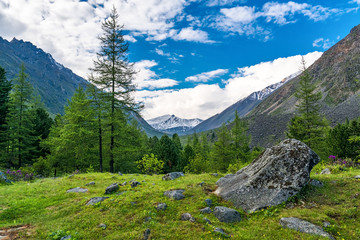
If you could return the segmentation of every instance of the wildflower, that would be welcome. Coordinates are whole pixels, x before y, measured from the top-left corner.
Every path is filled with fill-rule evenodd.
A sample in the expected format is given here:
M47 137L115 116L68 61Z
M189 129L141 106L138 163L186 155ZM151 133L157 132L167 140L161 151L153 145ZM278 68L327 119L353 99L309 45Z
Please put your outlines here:
M10 174L10 169L7 169L6 173L9 174Z
M327 157L335 160L336 158L337 157L333 155L329 155L331 156Z

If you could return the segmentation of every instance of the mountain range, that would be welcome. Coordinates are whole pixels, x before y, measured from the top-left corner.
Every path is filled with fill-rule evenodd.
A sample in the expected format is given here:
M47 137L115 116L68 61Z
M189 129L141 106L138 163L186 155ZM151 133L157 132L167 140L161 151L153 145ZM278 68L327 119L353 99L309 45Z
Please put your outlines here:
M148 123L155 129L168 134L172 134L176 133L181 134L188 131L192 129L200 123L204 121L202 120L197 118L193 119L183 119L178 117L174 115L164 115L159 117L158 117L147 120Z

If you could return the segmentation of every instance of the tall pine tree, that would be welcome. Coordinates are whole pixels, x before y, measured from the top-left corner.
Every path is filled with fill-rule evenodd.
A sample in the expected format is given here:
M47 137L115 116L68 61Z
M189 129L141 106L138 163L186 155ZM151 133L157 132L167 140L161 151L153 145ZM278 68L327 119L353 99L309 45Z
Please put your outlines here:
M116 123L116 111L120 111L124 110L129 111L135 111L139 109L139 105L135 101L132 94L135 90L135 86L132 81L135 73L127 57L128 48L128 44L124 39L123 31L124 25L119 25L117 12L114 6L111 12L110 16L106 19L102 25L103 35L99 37L101 44L100 50L97 54L97 60L94 61L94 68L91 69L95 75L92 81L95 85L99 87L107 93L107 100L110 104L110 113L109 117L110 133L110 163L109 161L110 172L114 172L114 151L117 144L115 141Z
M0 67L0 156L6 156L6 145L8 140L6 132L7 128L6 119L9 112L9 107L10 91L12 87L10 82L8 81L6 77L6 73L4 68Z

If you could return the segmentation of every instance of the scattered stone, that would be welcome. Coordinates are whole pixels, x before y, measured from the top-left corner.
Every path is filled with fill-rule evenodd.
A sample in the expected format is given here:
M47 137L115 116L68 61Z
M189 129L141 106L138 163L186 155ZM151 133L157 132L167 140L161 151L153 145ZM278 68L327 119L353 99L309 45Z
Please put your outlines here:
M141 185L141 183L137 181L133 181L131 184L132 189L133 188L139 185Z
M162 210L166 210L167 206L167 204L165 203L158 203L156 208L158 211Z
M135 179L133 179L129 181L131 183L137 180Z
M106 188L105 193L106 194L110 194L116 192L119 188L119 187L118 183L114 183L112 184Z
M236 207L240 207L246 211L252 212L270 206L274 206L280 204L285 201L290 197L298 193L310 180L310 173L312 169L319 161L319 156L305 144L295 139L286 139L274 147L266 149L262 154L249 165L241 169L235 174L230 174L220 178L217 182L218 187L215 193L224 199L233 203Z
M308 209L315 208L318 206L314 203L310 203L304 206L304 207Z
M91 182L90 182L84 185L86 186L95 185L95 182L93 181Z
M126 181L124 182L121 184L119 185L124 186L128 183Z
M206 182L202 182L197 185L202 186L205 184L205 183Z
M68 240L72 239L72 236L71 235L67 235L63 237L59 240Z
M107 225L102 223L100 224L96 227L101 228L104 230L107 228Z
M119 170L118 175L123 176L123 175Z
M67 190L67 193L71 193L74 192L79 193L83 193L88 192L88 189L78 187L76 188L75 188Z
M325 227L325 228L330 226L331 224L331 223L327 221L323 221L323 227Z
M150 229L146 229L144 233L144 240L148 240L151 232Z
M221 228L215 228L214 231L216 233L218 233L225 237L231 237L229 235L225 233L225 231Z
M166 191L165 190L164 195L172 199L176 200L180 200L186 197L183 194L184 190L173 190L171 191Z
M145 217L144 220L144 222L147 222L151 220L153 218L149 217Z
M331 174L331 170L330 172L329 168L326 168L322 170L320 174Z
M67 177L70 178L74 177L74 174L72 174Z
M119 196L127 192L129 191L123 191L121 192L120 192L117 194L115 194Z
M229 223L233 222L237 222L241 221L241 216L239 212L237 211L236 210L221 206L218 206L214 208L214 213L215 217L219 219L219 221Z
M360 179L360 175L358 175L353 178L357 179Z
M147 181L143 180L141 181L145 183Z
M353 195L353 196L351 197L355 199L360 197L360 193L357 193Z
M209 208L210 207L212 206L212 200L210 199L205 199L205 201Z
M310 182L311 185L317 187L323 187L324 185L321 181L314 179L313 178Z
M183 213L181 216L181 220L184 221L196 222L195 218L193 217L192 216L190 213Z
M211 175L215 177L218 177L218 173L212 173Z
M211 225L212 223L208 218L204 217L203 220L207 223Z
M0 181L3 181L7 183L12 183L12 181L8 179L4 173L0 171Z
M336 239L329 234L330 233L325 232L322 228L304 220L298 218L292 217L288 217L290 218L281 218L280 220L280 224L281 224L283 228L287 228L292 229L297 231L320 236L327 237L330 239L334 240Z
M212 212L211 208L207 207L206 208L200 209L200 212L203 214L210 214Z
M162 180L173 180L182 176L184 176L184 173L182 172L170 172L172 173L168 173L162 177Z
M294 203L290 202L286 204L286 208L291 209L293 209L295 207Z
M105 201L103 200L110 198L108 197L93 197L95 198L91 198L86 204L87 205L93 205L100 202Z

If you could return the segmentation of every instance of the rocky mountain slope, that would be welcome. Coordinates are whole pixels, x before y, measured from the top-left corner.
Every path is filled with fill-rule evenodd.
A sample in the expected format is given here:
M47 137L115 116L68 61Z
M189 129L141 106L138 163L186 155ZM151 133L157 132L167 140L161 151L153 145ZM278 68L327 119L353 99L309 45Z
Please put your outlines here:
M321 113L334 125L347 119L352 119L360 116L360 96L359 96L360 82L360 24L352 29L348 35L328 50L315 62L308 68L313 80L317 87L316 91L322 92L323 97L321 100ZM268 146L277 141L284 138L288 123L290 119L296 113L296 104L298 100L294 94L298 86L300 78L297 77L282 86L253 109L247 116L250 121L250 133L252 137L254 145L259 144L264 146Z
M155 129L165 133L171 134L176 133L180 134L189 130L193 128L203 121L203 120L197 118L193 119L183 119L178 117L174 115L164 115L162 116L147 120L148 123Z
M79 85L85 86L89 83L84 79L54 60L52 56L41 49L36 47L32 43L21 40L14 39L10 42L0 37L0 65L6 70L9 81L17 76L22 62L25 64L26 72L29 76L29 80L33 86L35 91L41 96L41 98L49 112L53 114L64 114L64 107L67 103L67 100L71 98ZM132 115L149 136L160 136L164 133L161 133L152 128L140 115Z
M277 89L283 85L283 84L292 79L298 75L298 73L296 73L279 82L271 85L259 91L255 92L251 94L247 97L240 100L226 109L220 113L213 116L205 120L196 126L185 133L186 134L190 134L194 132L200 132L207 131L213 129L219 128L223 123L227 123L233 121L235 118L235 112L237 111L240 117L244 116L252 110L256 106Z

